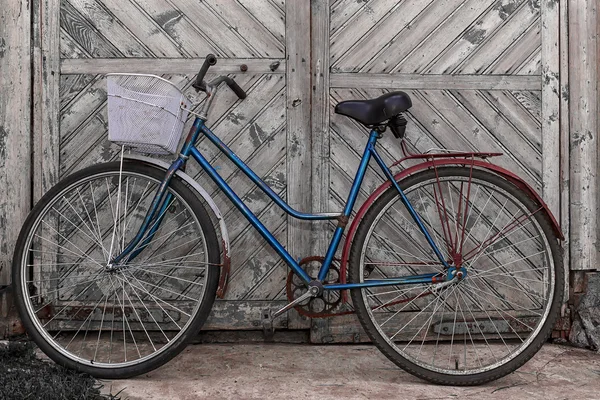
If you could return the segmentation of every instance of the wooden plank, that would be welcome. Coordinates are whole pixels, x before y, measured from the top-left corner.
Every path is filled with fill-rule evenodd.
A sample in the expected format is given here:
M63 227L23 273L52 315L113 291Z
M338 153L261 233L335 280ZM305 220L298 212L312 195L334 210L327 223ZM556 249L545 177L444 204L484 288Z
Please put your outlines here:
M33 135L34 139L33 188L33 200L36 201L58 181L59 153L59 125L58 120L60 103L59 96L59 4L60 0L43 0L40 5L40 10L45 10L36 17L41 28L34 48L34 122Z
M209 317L202 329L205 330L262 330L262 316L264 310L276 311L285 305L288 301L232 301L216 301ZM279 317L272 322L275 329L287 328L288 324L288 319L284 317Z
M543 189L542 196L555 216L560 216L560 112L560 80L559 29L559 8L554 0L544 0L541 5L542 17L542 109L542 175Z
M311 171L311 129L310 114L311 110L310 97L311 90L310 65L311 50L310 45L310 29L306 21L310 21L310 3L306 1L286 1L286 56L287 122L287 201L290 206L299 211L306 211L311 209L311 179L308 171ZM288 217L288 237L287 250L294 258L307 256L310 250L310 222L302 221Z
M62 59L60 65L60 74L95 74L118 73L150 73L157 74L161 73L180 74L196 74L204 61L204 57L185 59L181 58L171 59L139 58L120 59L110 58L78 59ZM269 73L282 74L286 72L286 60L279 58L254 59L248 58L229 58L225 59L219 59L217 65L210 68L210 73L219 74L240 73L240 66L246 64L248 74L257 73ZM273 70L274 65L277 64L277 68Z
M329 117L330 113L329 100L329 47L330 25L329 10L330 0L312 0L311 5L311 12L312 56L311 60L312 70L312 191L312 212L329 212ZM325 254L331 233L327 223L314 223L312 230L312 236L313 244L311 254ZM351 2L355 8L357 2Z
M31 205L30 159L31 155L30 125L31 121L30 111L31 103L31 64L30 47L31 31L30 18L31 14L30 1L16 1L4 4L0 12L0 69L2 73L0 80L0 115L0 181L5 192L0 201L0 228L3 233L2 243L0 247L0 285L10 284L11 259L15 241Z
M562 244L563 254L563 262L565 269L571 270L570 259L570 196L569 185L570 163L570 156L569 152L570 145L569 78L568 68L569 64L569 45L568 26L569 22L568 11L568 2L564 1L559 3L559 33L560 69L561 70L560 79L560 169L560 214L558 222L560 223L565 239ZM569 282L571 274L565 274L565 303L570 295L570 286ZM563 317L567 310L566 306L562 311Z
M597 169L598 122L597 107L598 58L596 40L597 1L592 0L582 1L570 0L569 5L569 78L570 139L570 228L571 270L598 269L598 246L597 216L598 198Z
M339 73L330 75L330 86L333 87L399 89L473 89L496 90L541 90L541 82L538 76L490 75L427 75L405 74L381 74L359 73Z

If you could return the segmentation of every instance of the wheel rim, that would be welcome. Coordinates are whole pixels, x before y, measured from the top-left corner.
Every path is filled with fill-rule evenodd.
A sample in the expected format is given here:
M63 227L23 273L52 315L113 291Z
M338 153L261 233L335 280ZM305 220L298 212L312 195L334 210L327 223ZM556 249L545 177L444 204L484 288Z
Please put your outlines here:
M468 176L449 176L428 179L409 187L405 192L435 241L448 263L459 261L467 272L465 278L436 291L432 285L417 285L362 289L362 300L370 319L381 336L394 351L412 363L428 370L447 375L468 375L486 372L506 364L523 352L538 335L548 317L554 296L555 269L550 245L534 214L505 189L486 181ZM362 280L438 272L445 270L397 197L379 212L369 230L363 245L359 271ZM511 221L521 221L511 229Z
M200 224L192 208L180 195L169 189L172 199L162 215L163 219L151 242L137 245L142 252L124 268L110 272L104 267L135 235L160 183L157 179L135 172L123 171L120 186L118 170L93 175L70 185L55 196L38 215L26 240L21 263L21 285L26 311L36 330L51 347L62 355L80 364L100 368L117 368L138 365L160 355L176 344L193 321L204 298L209 262L206 241ZM122 196L116 196L120 187Z

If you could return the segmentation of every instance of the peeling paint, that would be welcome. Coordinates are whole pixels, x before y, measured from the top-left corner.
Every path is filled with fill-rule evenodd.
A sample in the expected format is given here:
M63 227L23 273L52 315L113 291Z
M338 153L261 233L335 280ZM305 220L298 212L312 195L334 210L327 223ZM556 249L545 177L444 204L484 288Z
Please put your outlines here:
M171 10L160 14L155 18L159 25L160 25L165 29L169 29L183 17L182 13L176 10Z
M572 133L572 146L580 146L589 140L593 140L593 136L591 131L586 131L585 133L575 132Z
M250 137L254 146L257 147L261 145L264 142L267 135L259 125L255 123L254 123L252 124L251 124L249 129Z
M2 37L0 37L0 58L3 58L6 50L6 42L4 38Z
M463 38L469 42L476 45L481 43L484 40L486 32L484 29L472 28L470 29L464 33Z
M246 119L243 115L239 113L232 112L228 114L227 119L236 125L240 125L240 122Z
M567 83L562 89L562 96L564 100L569 101L570 95L569 86Z
M6 154L6 140L8 136L8 132L5 130L3 126L0 126L0 168L2 168L5 166Z
M500 18L504 20L505 20L512 15L514 11L518 8L520 1L514 0L510 0L505 3L501 3L497 9L499 13Z

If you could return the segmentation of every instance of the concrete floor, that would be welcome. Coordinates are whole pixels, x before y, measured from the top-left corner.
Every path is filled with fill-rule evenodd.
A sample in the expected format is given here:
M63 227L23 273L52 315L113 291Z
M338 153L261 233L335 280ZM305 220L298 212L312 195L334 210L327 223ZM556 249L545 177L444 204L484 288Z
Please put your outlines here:
M182 354L161 368L143 376L122 381L104 381L105 392L118 393L124 399L298 399L426 399L467 398L491 400L496 399L600 399L600 354L591 351L556 345L547 345L530 361L515 373L487 385L465 388L435 386L420 380L397 368L371 345L341 345L239 344L203 344L189 346Z

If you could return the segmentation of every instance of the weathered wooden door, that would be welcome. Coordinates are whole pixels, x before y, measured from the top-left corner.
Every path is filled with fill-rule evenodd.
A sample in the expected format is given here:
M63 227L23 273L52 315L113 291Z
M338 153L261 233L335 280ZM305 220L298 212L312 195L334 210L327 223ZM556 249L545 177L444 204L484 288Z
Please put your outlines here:
M241 102L228 90L222 89L209 116L209 126L281 196L297 209L310 208L310 175L302 172L310 163L310 85L309 67L310 7L309 2L288 0L217 0L199 1L171 0L43 0L35 13L35 123L35 185L34 196L36 200L61 178L91 164L116 159L118 148L107 141L106 85L105 72L131 72L157 74L172 81L191 97L197 98L190 85L206 54L215 53L220 61L208 74L230 74L248 93L248 100ZM191 165L187 172L198 179L216 201L225 217L232 245L232 269L226 299L217 303L208 325L208 329L262 329L261 318L264 310L277 308L286 303L284 289L287 268L243 217L198 169ZM203 143L199 146L231 185L296 258L309 252L308 227L296 225L239 171L211 145ZM309 322L290 315L290 319L278 318L276 327L309 328Z
M559 181L559 102L558 1L507 0L313 0L313 144L314 208L321 211L338 210L343 207L368 134L366 129L350 119L333 113L333 108L340 100L373 98L391 90L404 90L412 97L413 106L407 116L409 122L407 136L410 148L422 152L432 148L501 152L506 155L494 161L525 178L546 200L555 214L559 215L560 194ZM329 320L316 320L311 336L313 342L350 341L364 340L353 315ZM380 152L388 164L401 157L399 142L389 133L381 142ZM374 169L370 169L358 203L383 181ZM327 242L327 229L315 232L315 252L323 255Z

